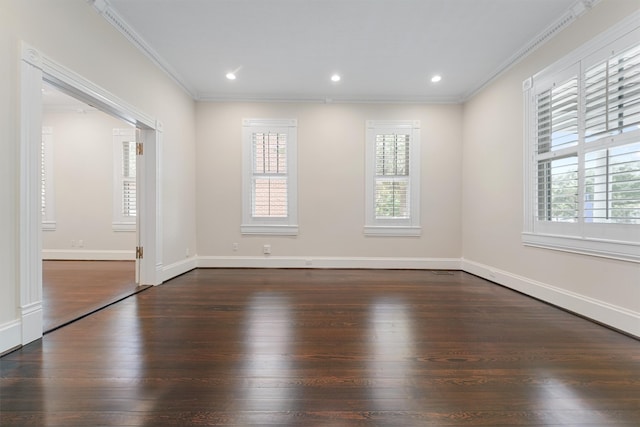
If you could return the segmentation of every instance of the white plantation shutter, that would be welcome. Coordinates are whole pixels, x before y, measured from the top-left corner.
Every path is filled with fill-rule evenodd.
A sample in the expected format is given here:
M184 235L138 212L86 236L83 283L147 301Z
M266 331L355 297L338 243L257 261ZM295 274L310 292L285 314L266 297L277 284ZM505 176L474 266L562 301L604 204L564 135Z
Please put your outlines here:
M122 148L122 215L125 217L136 217L137 210L136 209L136 141L122 141Z
M585 155L585 222L608 223L640 224L640 143L636 143L612 148L592 151Z
M578 180L578 156L571 156L558 159L538 161L538 220L574 222L578 220L579 211L578 210L579 206L578 191L579 187Z
M136 231L137 207L137 172L136 168L137 158L136 132L134 128L124 128L122 129L113 129L113 139L114 155L113 160L114 170L113 193L113 220L112 227L114 231Z
M420 125L418 121L405 120L381 121L367 121L366 172L366 214L365 235L410 236L420 235L419 201L420 151Z
M600 63L590 67L585 74L585 136L587 143L603 137L636 130L640 124L640 44L616 54Z
M47 211L47 198L46 183L47 169L46 160L45 139L43 134L41 145L41 165L40 163L41 171L41 213L44 219Z
M578 78L575 76L538 95L537 99L538 125L538 139L537 150L538 154L546 153L577 145L578 139Z
M619 42L606 51L606 57L598 53L587 59L583 78L585 111L584 116L585 137L584 150L584 221L590 223L627 224L640 225L640 44L636 39L633 45L629 46Z
M537 170L537 220L572 222L578 221L579 211L578 157L577 152L578 138L578 76L569 71L570 77L552 83L550 88L539 93L536 98L537 124L537 141L536 148Z
M523 242L532 245L598 255L640 262L640 26L636 26L632 31L612 30L613 37L606 33L600 36L592 49L583 48L524 83L529 111L527 153L527 209Z
M255 132L252 137L253 145L252 210L252 217L275 218L283 218L288 216L287 181L287 134L279 132Z
M50 127L42 127L41 154L41 161L40 165L41 169L41 192L40 196L41 202L42 226L43 230L56 230L55 211L55 206L53 158L53 129Z
M246 234L297 234L296 153L297 123L296 119L243 119L243 217L241 231Z
M409 175L410 135L406 134L376 134L376 157L375 210L376 218L410 218Z

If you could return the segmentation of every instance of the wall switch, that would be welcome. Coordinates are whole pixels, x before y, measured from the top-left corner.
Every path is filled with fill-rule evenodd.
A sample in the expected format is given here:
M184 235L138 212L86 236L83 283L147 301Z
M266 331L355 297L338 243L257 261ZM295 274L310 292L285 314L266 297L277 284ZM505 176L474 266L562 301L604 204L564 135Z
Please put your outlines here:
M263 246L263 254L271 254L271 245L267 244Z

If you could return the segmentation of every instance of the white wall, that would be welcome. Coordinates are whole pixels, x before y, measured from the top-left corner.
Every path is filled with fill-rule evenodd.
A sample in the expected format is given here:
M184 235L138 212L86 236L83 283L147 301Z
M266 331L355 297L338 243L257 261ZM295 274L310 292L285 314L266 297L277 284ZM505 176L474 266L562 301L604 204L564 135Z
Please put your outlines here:
M640 264L527 247L522 246L523 215L523 99L522 82L638 9L638 2L634 0L615 0L602 2L471 100L464 105L463 189L463 255L467 262L465 268L530 294L631 332L640 335Z
M1 0L0 5L0 69L3 77L0 82L0 161L2 178L0 182L0 260L0 353L16 344L15 335L20 327L18 273L19 238L18 233L18 216L19 114L19 90L20 42L24 41L50 58L128 103L147 115L158 119L163 123L162 146L162 180L160 184L162 196L163 265L167 266L185 261L185 248L190 248L192 254L196 245L195 218L195 137L194 117L195 107L193 100L97 13L90 4L83 0Z
M272 245L271 259L278 257L332 257L347 260L355 258L384 258L459 259L461 252L461 234L460 229L462 108L458 105L402 105L271 103L226 103L202 102L197 105L197 148L198 252L200 256L231 258L224 261L236 265L256 265L253 259L244 264L235 262L236 257L262 257L262 245L267 243ZM297 237L241 236L242 118L294 118L298 120L298 205L299 233ZM371 119L408 119L421 121L421 214L422 236L418 238L368 237L363 236L365 200L365 121ZM240 244L237 253L232 250L233 242Z
M17 73L17 55L5 14L0 11L0 75L6 76L0 80L0 333L11 337L4 341L13 339L12 329L18 313L17 308L18 297L17 288L16 248L18 235L16 231L17 227L17 161L18 157L17 130L15 123L17 117L15 84ZM7 350L0 345L0 352ZM12 86L9 81L15 82Z
M114 231L112 225L113 220L114 182L113 128L133 128L128 124L99 111L90 110L86 113L68 112L45 112L43 116L43 126L51 127L53 142L53 164L56 229L43 232L43 254L44 258L81 259L91 258L96 259L129 259L134 252L136 244L136 232Z

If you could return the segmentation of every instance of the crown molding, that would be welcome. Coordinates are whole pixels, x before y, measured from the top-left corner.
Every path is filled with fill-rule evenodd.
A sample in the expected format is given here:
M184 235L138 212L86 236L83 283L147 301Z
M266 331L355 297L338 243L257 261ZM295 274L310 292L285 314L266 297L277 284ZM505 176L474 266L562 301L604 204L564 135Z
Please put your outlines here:
M266 95L221 96L213 94L199 94L195 99L196 101L209 102L219 102L282 103L313 103L336 104L459 104L464 100L459 97L437 97L389 98L375 97L338 97L330 98L318 96L316 97L275 97Z
M555 21L538 34L499 66L481 83L474 89L470 91L462 97L462 102L466 102L485 88L514 66L554 37L580 17L584 13L593 7L602 0L577 0L568 10Z
M108 0L86 0L93 6L95 10L119 31L136 47L171 78L188 94L196 101L211 102L281 102L318 103L362 103L417 104L458 104L466 102L496 80L515 65L546 43L602 0L576 0L568 10L500 65L473 89L459 96L410 98L395 97L381 98L374 97L332 98L311 95L306 97L275 97L267 95L223 95L208 93L199 93L131 27L111 6Z
M163 71L189 95L196 100L196 94L194 90L176 70L141 37L112 7L107 0L87 0L101 16L121 33L138 49Z

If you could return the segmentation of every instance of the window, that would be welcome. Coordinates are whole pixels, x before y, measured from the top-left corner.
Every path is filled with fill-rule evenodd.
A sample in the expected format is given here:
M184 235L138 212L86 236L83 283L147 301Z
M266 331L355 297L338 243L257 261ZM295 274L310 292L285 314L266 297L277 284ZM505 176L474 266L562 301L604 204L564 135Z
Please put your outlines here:
M114 180L113 203L113 231L136 231L136 225L137 208L136 191L136 165L137 157L135 129L131 128L129 129L114 129L113 134L114 156Z
M640 42L640 28L618 27L600 37L558 63L539 73L524 83L527 114L526 206L523 240L524 244L640 262Z
M366 148L366 213L365 235L398 236L419 236L421 232L419 217L420 149L420 121L396 120L394 121L367 121Z
M296 235L298 231L297 218L297 172L296 157L297 119L243 119L243 220L240 231L244 234L273 234Z
M54 195L53 151L53 129L50 127L42 127L41 154L41 202L42 224L42 229L52 231L56 229Z

